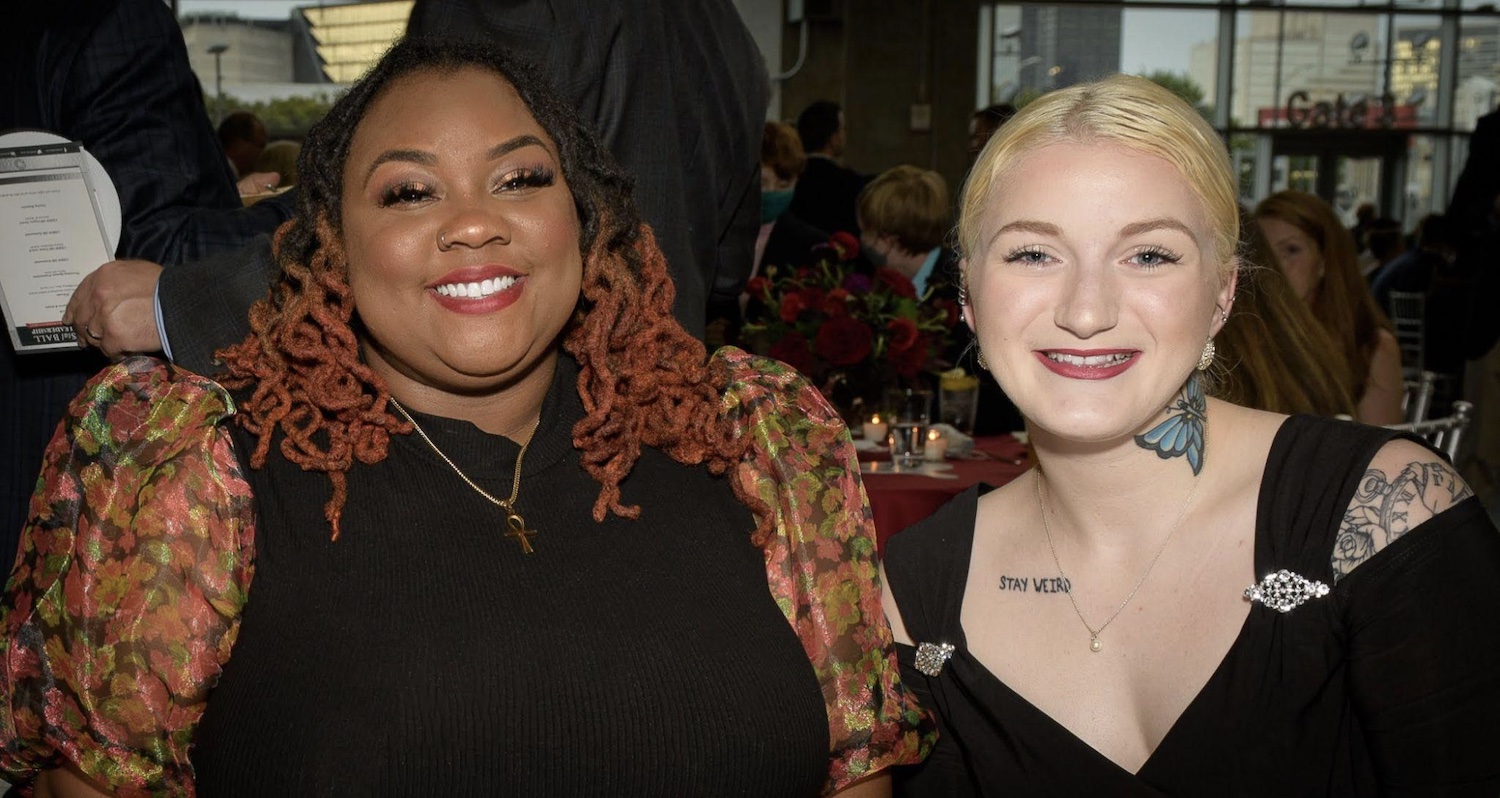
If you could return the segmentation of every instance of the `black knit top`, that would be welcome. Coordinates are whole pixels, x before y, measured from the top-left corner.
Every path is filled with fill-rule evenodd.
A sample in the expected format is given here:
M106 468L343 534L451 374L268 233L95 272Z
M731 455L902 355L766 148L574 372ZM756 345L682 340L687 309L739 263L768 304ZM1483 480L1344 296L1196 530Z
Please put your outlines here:
M383 463L352 468L340 540L331 543L322 512L329 483L273 455L264 469L246 469L258 509L255 576L236 646L199 725L191 754L201 795L605 795L638 796L816 795L828 776L830 733L822 692L801 644L768 590L763 553L748 539L755 522L725 481L647 448L622 488L624 501L642 506L640 520L590 517L599 486L580 467L570 430L583 411L576 393L576 366L563 357L524 464L518 507L536 533L529 556L505 533L504 513L469 488L417 435L396 436ZM508 496L518 446L464 422L413 413L426 432L462 470L493 495ZM253 443L236 426L235 443L242 460Z

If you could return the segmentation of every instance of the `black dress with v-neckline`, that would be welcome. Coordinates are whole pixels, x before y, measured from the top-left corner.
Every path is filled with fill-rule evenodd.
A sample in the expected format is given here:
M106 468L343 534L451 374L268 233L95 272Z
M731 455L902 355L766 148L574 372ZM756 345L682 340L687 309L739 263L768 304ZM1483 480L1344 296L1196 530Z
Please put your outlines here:
M1282 425L1271 447L1258 500L1254 570L1261 575L1284 569L1333 586L1333 591L1283 614L1257 602L1219 666L1137 774L1122 769L1004 684L968 652L960 623L980 487L964 493L926 520L891 538L884 555L888 584L913 642L951 643L956 650L935 678L915 669L913 646L897 646L904 681L939 718L940 741L924 764L896 773L897 796L1083 795L1164 796L1500 795L1500 545L1500 536L1477 500L1467 499L1396 540L1335 585L1330 558L1343 515L1375 452L1397 433L1314 416L1295 416Z

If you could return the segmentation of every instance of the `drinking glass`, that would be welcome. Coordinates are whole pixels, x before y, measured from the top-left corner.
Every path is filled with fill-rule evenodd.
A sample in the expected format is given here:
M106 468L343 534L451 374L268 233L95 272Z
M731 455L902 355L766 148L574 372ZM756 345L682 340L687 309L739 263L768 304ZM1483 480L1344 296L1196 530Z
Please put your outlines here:
M894 389L886 394L886 405L892 421L891 452L893 462L900 468L915 468L923 465L923 454L928 426L931 422L932 391L917 389Z
M965 374L951 376L947 375L941 376L939 390L939 417L941 422L952 426L964 435L972 435L976 419L978 403L979 381L978 377Z

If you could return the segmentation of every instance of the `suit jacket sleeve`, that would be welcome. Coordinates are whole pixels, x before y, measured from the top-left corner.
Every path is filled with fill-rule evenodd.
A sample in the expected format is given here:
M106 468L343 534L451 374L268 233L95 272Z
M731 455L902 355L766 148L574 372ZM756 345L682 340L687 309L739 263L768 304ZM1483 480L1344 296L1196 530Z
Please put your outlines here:
M225 157L209 122L198 81L191 70L182 34L170 8L158 0L118 0L89 35L64 71L64 85L53 87L60 98L57 132L82 142L107 170L120 197L123 225L116 257L144 258L167 266L239 246L258 233L269 232L287 216L284 205L243 208Z
M250 331L248 313L253 303L268 296L269 289L278 272L272 253L270 236L261 235L244 247L215 256L201 262L165 269L159 278L158 295L166 334L175 363L199 374L213 374L219 371L213 352L243 340Z

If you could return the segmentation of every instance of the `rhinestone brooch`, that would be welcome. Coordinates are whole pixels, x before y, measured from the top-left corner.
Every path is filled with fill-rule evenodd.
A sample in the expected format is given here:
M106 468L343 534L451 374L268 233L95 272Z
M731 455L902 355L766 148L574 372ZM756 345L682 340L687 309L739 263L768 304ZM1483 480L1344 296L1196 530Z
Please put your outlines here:
M915 659L915 668L930 677L937 677L955 650L953 645L946 643L939 644L927 643L921 643L917 647Z
M1285 569L1266 575L1259 583L1245 589L1244 596L1251 602L1259 601L1266 606L1285 614L1311 599L1325 597L1330 591L1329 586L1321 582L1311 580Z

